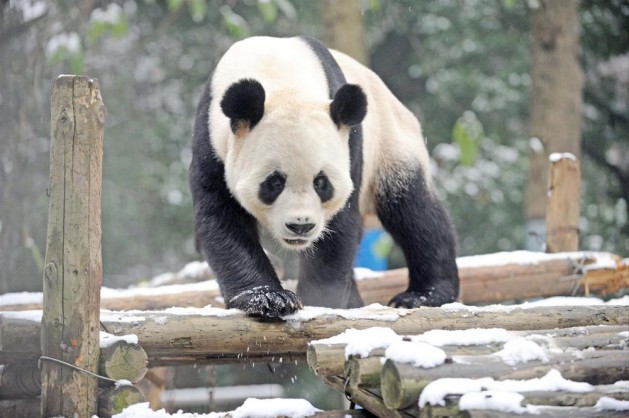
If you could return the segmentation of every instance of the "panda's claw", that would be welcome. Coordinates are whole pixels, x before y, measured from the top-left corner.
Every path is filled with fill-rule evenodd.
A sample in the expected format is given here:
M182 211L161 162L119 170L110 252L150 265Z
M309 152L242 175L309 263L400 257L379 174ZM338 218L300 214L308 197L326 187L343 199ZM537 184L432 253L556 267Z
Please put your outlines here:
M454 298L448 296L439 292L431 291L424 292L418 291L410 291L408 290L401 293L391 299L388 304L389 306L399 308L405 308L410 309L425 306L431 307L440 306L446 303L454 302Z
M303 307L301 301L297 295L291 291L283 289L276 290L269 287L271 286L260 286L245 291L230 299L228 307L243 310L247 315L267 319L276 319L286 315L292 314Z

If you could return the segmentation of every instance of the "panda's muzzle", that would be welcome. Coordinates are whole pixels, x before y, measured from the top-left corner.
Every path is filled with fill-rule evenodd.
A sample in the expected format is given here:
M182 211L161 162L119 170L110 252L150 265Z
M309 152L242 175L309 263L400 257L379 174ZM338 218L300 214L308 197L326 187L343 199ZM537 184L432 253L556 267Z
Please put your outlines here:
M316 225L313 223L286 223L285 225L287 229L296 234L300 236L302 236L306 235L311 231L313 230Z

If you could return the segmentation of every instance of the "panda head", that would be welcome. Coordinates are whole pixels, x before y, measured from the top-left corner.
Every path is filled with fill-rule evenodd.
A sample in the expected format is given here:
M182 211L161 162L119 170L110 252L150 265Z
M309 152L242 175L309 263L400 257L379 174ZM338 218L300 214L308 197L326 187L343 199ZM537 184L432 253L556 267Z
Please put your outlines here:
M279 242L289 249L305 250L324 234L327 222L345 205L354 188L350 175L349 128L362 122L367 110L366 96L358 85L345 84L337 92L332 101L314 101L306 99L295 90L272 92L267 98L264 87L254 79L243 79L231 85L224 94L220 104L223 113L229 118L231 129L225 161L225 178L230 191L243 207L268 229Z

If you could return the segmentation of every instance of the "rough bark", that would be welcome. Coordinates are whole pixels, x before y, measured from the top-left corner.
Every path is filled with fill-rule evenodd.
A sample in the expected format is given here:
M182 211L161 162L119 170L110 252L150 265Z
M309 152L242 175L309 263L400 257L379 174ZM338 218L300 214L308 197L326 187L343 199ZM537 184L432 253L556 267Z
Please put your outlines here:
M52 95L50 195L49 216L43 289L44 309L41 332L41 347L44 355L64 361L93 372L97 372L99 351L99 308L102 277L101 244L101 193L103 128L105 113L98 82L87 77L61 76L56 80ZM55 363L45 362L42 366L42 416L66 415L93 416L97 411L97 383L94 378Z

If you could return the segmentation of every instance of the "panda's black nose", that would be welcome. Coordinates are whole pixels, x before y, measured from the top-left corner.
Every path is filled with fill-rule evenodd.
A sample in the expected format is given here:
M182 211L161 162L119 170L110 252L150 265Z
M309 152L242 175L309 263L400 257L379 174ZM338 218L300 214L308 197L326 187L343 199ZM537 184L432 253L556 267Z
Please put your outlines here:
M291 231L299 235L304 235L311 231L315 226L315 224L311 223L286 223L286 227Z

